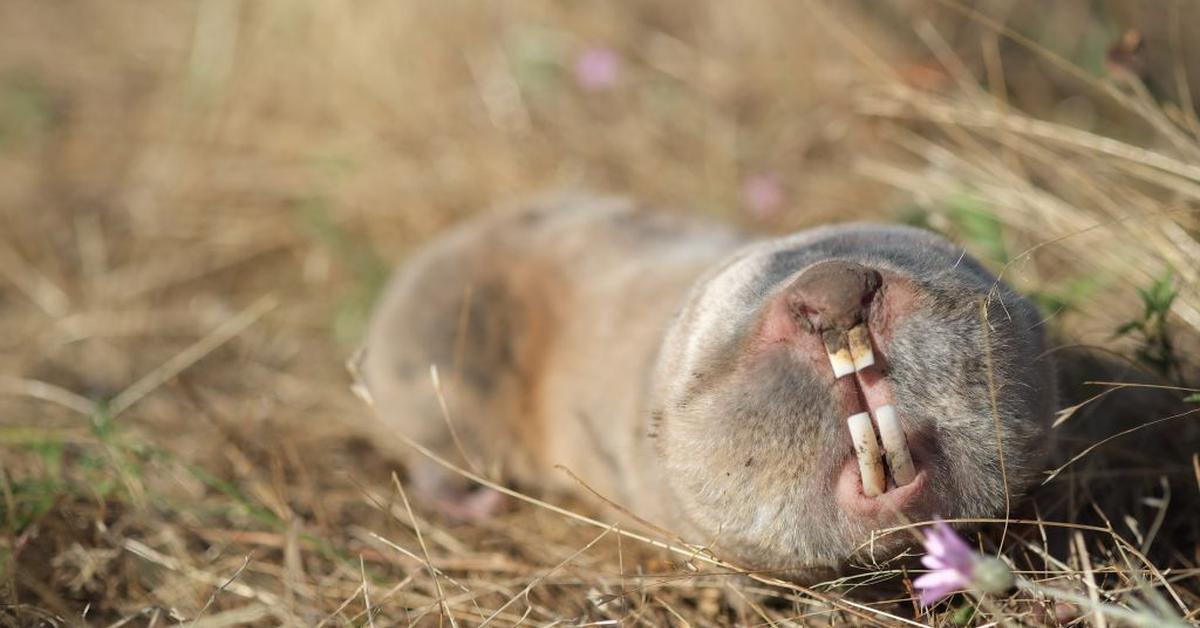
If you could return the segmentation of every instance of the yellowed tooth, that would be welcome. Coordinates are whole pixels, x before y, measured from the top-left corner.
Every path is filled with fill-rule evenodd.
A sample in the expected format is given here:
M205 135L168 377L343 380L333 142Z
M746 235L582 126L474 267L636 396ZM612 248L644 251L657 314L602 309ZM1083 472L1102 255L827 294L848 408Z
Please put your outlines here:
M875 409L875 418L886 459L893 480L897 486L905 486L914 480L916 476L915 468L905 436L899 425L893 405L888 404Z
M871 366L875 363L869 331L865 323L856 326L849 330L847 335L849 351L852 357L853 367L856 372Z
M822 337L833 371L835 379L837 379L855 372L854 363L851 354L846 334L835 330L830 330L823 333Z
M863 494L869 497L874 497L882 494L886 487L885 472L875 432L869 414L865 412L853 414L846 420L851 434L862 482Z

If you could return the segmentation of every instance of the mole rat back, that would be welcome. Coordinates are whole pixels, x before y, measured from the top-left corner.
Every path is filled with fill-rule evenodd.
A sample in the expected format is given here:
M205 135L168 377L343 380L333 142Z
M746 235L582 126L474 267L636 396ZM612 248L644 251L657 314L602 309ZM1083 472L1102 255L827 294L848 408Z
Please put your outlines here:
M859 553L873 531L912 519L1000 516L1028 485L1040 462L1055 401L1054 376L1035 309L957 247L931 233L905 227L859 224L827 226L773 239L752 239L729 228L608 199L581 198L544 201L482 217L452 230L405 261L378 307L365 345L364 380L375 401L384 441L397 433L463 464L534 491L590 493L555 466L569 468L588 488L637 515L749 568L783 570L799 579L834 570ZM411 480L421 494L452 516L483 517L498 503L423 456L406 455ZM911 540L896 534L872 545L877 557L896 552ZM439 372L440 389L431 382L430 366Z

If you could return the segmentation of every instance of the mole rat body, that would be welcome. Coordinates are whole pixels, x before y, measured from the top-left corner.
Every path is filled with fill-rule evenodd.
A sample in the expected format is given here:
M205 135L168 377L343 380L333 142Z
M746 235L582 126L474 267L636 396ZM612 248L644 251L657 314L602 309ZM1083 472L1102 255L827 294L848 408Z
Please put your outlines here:
M1055 402L1054 377L1035 309L953 245L929 232L905 227L859 224L822 227L775 239L751 239L728 228L674 215L642 211L624 201L588 198L538 203L474 220L433 241L404 265L378 307L367 340L362 372L384 426L455 460L495 473L526 489L585 492L555 465L569 468L590 488L633 513L748 568L780 570L801 580L843 566L877 529L912 519L1001 516L1038 468ZM422 456L409 456L410 476L419 491L465 514L487 508L458 478ZM901 549L912 537L893 534L871 548L877 555ZM443 413L429 370L436 364L448 412Z

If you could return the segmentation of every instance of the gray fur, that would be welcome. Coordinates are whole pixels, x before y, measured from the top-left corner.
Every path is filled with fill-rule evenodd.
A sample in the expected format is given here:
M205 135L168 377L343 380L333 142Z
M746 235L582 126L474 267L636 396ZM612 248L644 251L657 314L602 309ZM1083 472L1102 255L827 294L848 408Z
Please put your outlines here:
M801 580L842 566L873 529L897 522L852 520L829 497L836 471L849 450L846 431L821 377L779 352L747 358L747 342L767 301L813 262L846 259L909 278L918 288L915 310L897 322L887 354L899 417L906 428L926 429L936 437L931 488L909 516L983 517L1003 514L1006 493L997 452L997 423L1012 499L1018 497L1037 471L1055 401L1054 379L1035 309L961 250L931 233L905 227L853 224L814 229L783 238L753 241L728 229L669 214L646 212L621 201L589 198L545 201L474 221L435 241L410 260L379 307L367 341L366 378L384 424L452 456L454 451L428 382L428 362L450 373L457 341L464 348L459 377L446 386L454 422L467 437L469 456L476 456L527 489L579 490L552 466L567 465L596 491L650 520L751 568L783 570ZM447 332L447 321L460 321L464 306L470 316L465 340ZM986 341L996 396L995 416L990 399ZM896 542L875 547L889 553L910 539L895 536ZM482 303L464 303L463 293L482 295ZM987 303L987 328L981 317L981 303Z

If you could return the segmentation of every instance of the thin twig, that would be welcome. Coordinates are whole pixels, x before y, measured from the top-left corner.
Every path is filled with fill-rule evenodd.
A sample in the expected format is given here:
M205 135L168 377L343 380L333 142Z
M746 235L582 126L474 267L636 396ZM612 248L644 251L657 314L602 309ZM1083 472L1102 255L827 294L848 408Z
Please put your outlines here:
M433 580L438 596L438 603L452 627L457 626L454 616L447 603L445 594L437 571L432 562L419 526L410 504L405 490L397 474L393 471L392 480L400 496L423 554L425 564Z
M191 345L158 367L149 372L116 396L108 406L112 417L116 417L160 386L190 367L227 342L239 335L266 313L278 305L278 299L271 295L259 299L244 310L215 329L209 334Z

